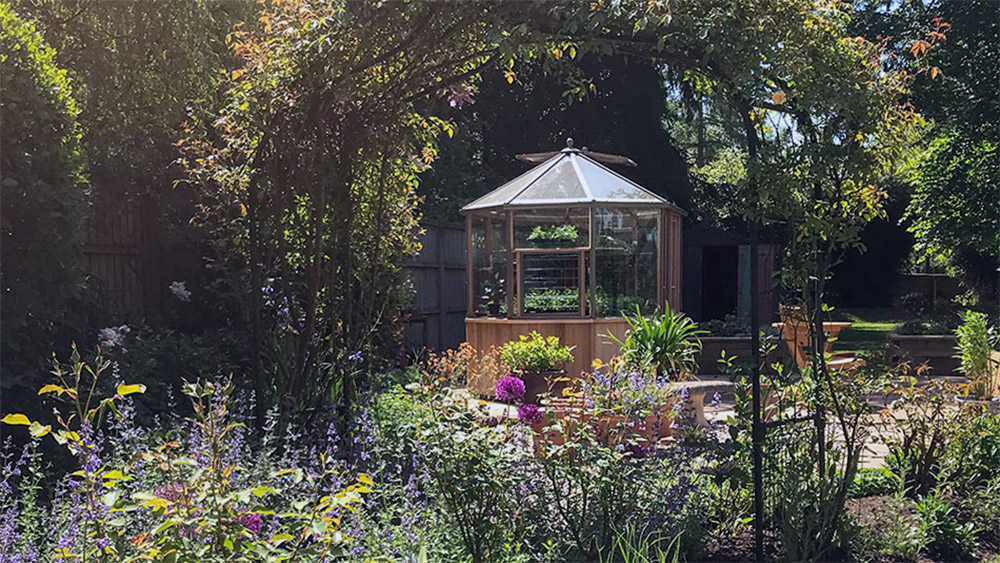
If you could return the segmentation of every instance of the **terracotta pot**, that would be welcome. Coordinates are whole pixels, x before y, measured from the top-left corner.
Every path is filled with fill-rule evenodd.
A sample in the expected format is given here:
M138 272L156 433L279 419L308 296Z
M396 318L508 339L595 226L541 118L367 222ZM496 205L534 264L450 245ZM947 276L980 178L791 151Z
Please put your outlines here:
M525 394L523 400L524 404L538 404L539 396L545 393L549 393L551 397L561 397L563 391L569 383L565 370L549 370L538 372L522 372L519 374L525 385Z
M585 410L582 399L553 401L547 408L543 422L532 425L536 455L540 450L541 442L548 442L558 446L564 444L566 439L564 433L554 432L544 433L545 428L551 424L553 420L561 420L564 428L570 434L577 432L582 425L586 431L593 432L598 441L608 446L614 446L636 438L652 447L662 439L674 435L672 425L676 417L672 401L662 406L659 411L638 420L633 421L622 415L606 413L596 415Z
M1000 414L1000 397L993 397L988 399L977 397L972 397L957 395L954 400L959 404L960 408L973 408L980 409L984 412L990 414Z

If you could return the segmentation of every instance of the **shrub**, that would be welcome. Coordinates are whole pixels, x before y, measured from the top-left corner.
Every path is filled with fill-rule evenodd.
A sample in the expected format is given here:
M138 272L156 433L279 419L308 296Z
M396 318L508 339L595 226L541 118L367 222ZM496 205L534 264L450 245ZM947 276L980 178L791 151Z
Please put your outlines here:
M523 305L525 311L534 311L538 312L551 311L555 312L560 311L573 310L579 307L579 291L567 288L563 289L551 288L542 290L531 290L525 292Z
M915 498L931 493L938 484L939 473L948 442L948 437L954 430L957 413L946 404L954 392L954 387L945 382L935 381L925 386L917 386L913 380L908 384L892 390L901 396L891 407L881 412L882 426L886 432L884 440L890 451L886 461L886 467L900 478L908 495Z
M1000 415L992 415L975 408L963 410L957 417L948 438L948 442L941 459L941 475L948 487L961 494L966 494L981 488L987 483L1000 477Z
M56 52L44 42L34 24L20 18L9 3L1 3L0 13L0 128L3 132L3 149L0 153L0 231L3 243L0 247L3 298L0 307L0 331L4 335L0 351L7 376L12 365L25 369L26 360L46 356L53 348L57 335L72 324L69 305L80 295L83 279L78 270L77 234L86 196L86 185L79 145L78 111L66 71L55 66Z
M939 494L935 492L920 499L914 504L917 516L927 531L929 538L927 549L932 556L950 561L964 561L970 559L970 555L975 546L975 529L971 523L963 524L959 522L955 508Z
M937 321L910 320L905 322L895 329L895 332L900 335L947 335L952 333L952 329L947 324Z
M705 461L678 448L663 457L638 455L637 444L627 442L616 448L608 447L597 439L594 427L555 420L542 432L565 436L565 443L541 441L539 450L542 478L537 487L539 516L551 518L547 531L549 537L564 538L568 544L561 560L592 560L608 557L621 548L622 537L619 526L627 522L638 532L631 538L641 546L669 542L680 534L681 550L689 556L697 556L703 546L703 524L709 513L708 484L712 471Z
M977 528L982 535L990 537L996 545L1000 540L1000 477L996 477L984 486L969 494L960 501L960 509L963 517Z
M630 368L619 361L613 361L605 366L601 366L582 382L581 389L585 398L587 408L597 414L609 413L622 415L632 419L640 418L656 412L663 406L670 404L674 396L674 390L671 382L650 373Z
M676 379L684 379L697 371L696 355L701 349L700 335L704 334L691 319L681 313L668 310L663 314L655 314L649 319L643 316L637 306L634 316L625 316L628 326L624 341L612 334L608 335L611 340L620 346L623 359L632 366L641 369L652 369Z
M849 489L848 496L851 498L858 498L888 494L896 492L900 490L900 479L896 474L886 469L874 468L859 468L855 476L854 481Z
M524 372L540 372L559 368L573 360L571 348L560 345L558 337L553 336L545 337L534 331L529 336L521 335L518 341L510 342L504 345L501 351L501 358L512 370Z
M905 311L915 315L922 315L930 307L930 303L924 293L920 292L913 292L902 295L899 299L900 306Z
M915 515L912 502L902 496L888 497L885 503L859 531L857 542L858 554L862 560L872 559L917 560L929 542L929 537L924 522Z
M7 546L27 546L24 551L4 555L31 557L33 552L46 558L127 561L159 559L167 554L177 560L208 561L294 559L322 559L342 555L350 539L341 529L342 514L360 503L374 481L362 473L354 485L344 481L343 464L332 459L330 445L307 452L294 433L279 437L269 433L254 447L247 430L235 413L244 410L234 397L232 382L186 384L185 391L192 401L193 418L163 431L137 428L131 419L135 410L128 396L145 392L142 385L117 383L114 395L102 399L94 391L109 374L110 364L98 356L92 364L85 364L74 349L70 365L53 364L56 380L39 391L64 402L55 412L55 425L28 420L23 414L7 414L2 422L26 426L36 441L50 435L73 456L78 470L59 479L48 517L51 528L33 522L38 513L21 509L38 489L30 479L17 479L24 474L17 466L5 475L2 488L15 493L1 499ZM18 538L29 534L28 542Z
M699 323L699 327L703 329L707 335L722 337L750 336L750 326L748 322L741 321L734 315L726 315L724 320L715 319Z
M529 241L560 241L575 242L579 236L578 229L573 225L566 224L562 225L553 225L549 227L535 226L532 230L527 239Z
M970 381L970 391L979 397L990 398L1000 383L1000 366L992 358L992 352L1000 343L1000 332L988 324L988 316L983 312L965 311L962 316L962 323L956 330L958 352L955 357L961 361L960 370Z

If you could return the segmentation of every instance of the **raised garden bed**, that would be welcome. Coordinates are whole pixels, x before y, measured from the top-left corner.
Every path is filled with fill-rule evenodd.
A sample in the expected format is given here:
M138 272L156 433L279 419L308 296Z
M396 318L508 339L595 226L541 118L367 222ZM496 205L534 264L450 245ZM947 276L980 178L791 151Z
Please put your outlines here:
M721 373L718 362L724 350L727 357L737 357L733 362L737 364L749 362L752 354L751 337L747 336L708 336L699 338L703 347L696 357L701 373Z
M913 369L925 363L931 368L929 375L950 375L957 374L957 369L960 364L959 360L953 357L956 353L957 337L953 335L901 335L892 331L889 335L889 342L893 346L895 359L909 361Z

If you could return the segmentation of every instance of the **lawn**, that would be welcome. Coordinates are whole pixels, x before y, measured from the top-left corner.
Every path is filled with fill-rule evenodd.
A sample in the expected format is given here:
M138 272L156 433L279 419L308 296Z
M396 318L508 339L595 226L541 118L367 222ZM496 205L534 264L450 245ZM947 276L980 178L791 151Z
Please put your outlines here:
M916 317L911 313L897 309L885 308L856 308L852 309L834 309L833 318L838 321L847 321L853 323L851 327L843 330L834 346L835 351L856 351L868 348L886 342L890 331L900 324Z

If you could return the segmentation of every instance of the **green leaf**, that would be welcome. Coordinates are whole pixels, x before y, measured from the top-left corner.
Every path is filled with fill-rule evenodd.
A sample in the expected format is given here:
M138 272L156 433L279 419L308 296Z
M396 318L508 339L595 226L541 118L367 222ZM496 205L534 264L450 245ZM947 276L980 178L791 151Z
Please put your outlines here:
M132 477L125 475L121 471L117 470L111 470L113 471L108 471L103 474L102 478L106 480L131 480Z
M260 498L268 494L278 494L276 490L270 487L264 486L259 486L251 490L252 494Z
M60 395L68 391L59 385L49 384L44 386L38 391L37 395L42 395L48 393L56 392Z

